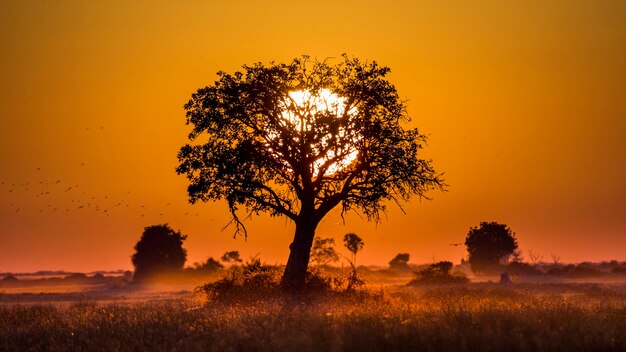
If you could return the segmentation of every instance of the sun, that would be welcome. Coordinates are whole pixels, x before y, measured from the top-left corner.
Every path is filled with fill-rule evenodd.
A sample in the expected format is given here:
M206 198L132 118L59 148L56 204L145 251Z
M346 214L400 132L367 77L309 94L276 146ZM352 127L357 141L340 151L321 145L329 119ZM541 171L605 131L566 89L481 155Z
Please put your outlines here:
M346 119L356 114L357 110L355 106L348 107L345 98L340 96L328 89L321 89L314 93L308 90L298 90L289 92L287 97L283 102L281 117L287 126L298 131L300 135L314 128L315 119L321 116L332 119ZM326 175L331 175L349 166L358 157L358 152L355 148L355 143L344 143L331 149L313 162L312 169L314 177L320 177ZM338 138L344 140L351 135L345 128L340 127L333 135L329 134L322 137L317 144L311 146L314 152L321 154L319 150L331 143L331 138ZM331 165L326 169L323 175L319 175L320 168L330 160L333 160ZM348 138L352 142L356 142L355 138ZM344 127L345 124L338 124Z

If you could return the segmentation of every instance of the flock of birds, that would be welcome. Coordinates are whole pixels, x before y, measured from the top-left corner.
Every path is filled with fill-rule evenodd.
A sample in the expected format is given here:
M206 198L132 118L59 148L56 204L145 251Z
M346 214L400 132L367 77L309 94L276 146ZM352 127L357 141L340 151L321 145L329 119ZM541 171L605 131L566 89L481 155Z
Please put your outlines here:
M27 211L42 213L64 213L94 211L109 217L113 211L123 210L136 212L141 219L149 215L161 217L172 211L171 203L156 205L147 205L127 199L132 199L130 190L125 192L124 197L104 195L97 195L91 190L78 184L65 182L60 179L53 180L42 180L34 182L12 183L2 180L0 184L0 200L9 203L9 210L16 215ZM199 212L187 211L178 215L191 216L200 216ZM36 168L37 173L42 168Z

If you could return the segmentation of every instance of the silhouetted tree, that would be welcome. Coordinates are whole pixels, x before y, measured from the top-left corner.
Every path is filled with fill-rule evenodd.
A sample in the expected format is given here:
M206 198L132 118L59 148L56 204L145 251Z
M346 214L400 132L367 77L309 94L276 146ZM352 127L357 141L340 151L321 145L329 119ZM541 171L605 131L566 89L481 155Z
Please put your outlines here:
M317 264L318 266L338 261L339 257L335 249L335 240L331 238L325 238L315 237L314 240L311 251L311 261Z
M465 243L469 254L469 262L473 272L489 273L493 273L498 271L500 267L500 262L508 260L508 257L513 254L518 247L517 241L515 235L506 225L495 222L481 222L479 227L472 227L467 235Z
M364 244L364 243L360 237L354 233L349 233L345 235L344 236L344 246L350 251L352 255L352 259L351 259L354 266L356 266L356 256L357 252L363 248Z
M166 224L145 227L143 234L135 247L136 252L132 257L132 262L135 268L134 276L134 280L139 281L143 281L157 278L161 276L180 273L186 260L186 250L182 247L183 241L187 238L179 232L176 232Z
M242 259L241 259L239 251L228 251L223 254L220 260L223 262L231 264L244 262L243 261Z
M408 262L410 258L410 254L408 253L398 253L389 263L390 268L396 270L407 270L411 268L408 266Z
M373 62L363 62L345 56L337 65L297 57L290 63L255 64L233 74L218 72L218 79L212 85L199 89L185 106L188 124L194 126L188 138L195 143L183 146L179 152L177 173L186 175L190 182L188 189L190 202L220 200L227 201L237 233L247 233L236 212L242 207L250 214L266 212L273 216L285 216L295 222L295 234L281 282L283 288L303 288L316 228L325 215L340 204L343 213L355 209L374 221L378 221L387 201L408 200L413 194L423 198L430 189L443 189L442 180L432 167L430 160L421 159L418 154L427 138L415 129L405 129L400 124L410 120L394 86L384 78L390 70Z

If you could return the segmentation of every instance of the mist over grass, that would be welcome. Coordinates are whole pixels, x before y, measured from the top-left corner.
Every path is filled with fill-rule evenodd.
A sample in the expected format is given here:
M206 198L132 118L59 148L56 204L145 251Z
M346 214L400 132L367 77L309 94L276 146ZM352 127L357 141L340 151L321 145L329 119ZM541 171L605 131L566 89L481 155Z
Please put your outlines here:
M533 275L516 277L516 284L497 284L498 277L472 277L473 284L463 278L469 268L445 262L399 269L387 268L359 267L356 271L365 284L349 288L350 269L324 265L312 267L306 291L287 294L278 289L283 266L264 264L259 258L254 259L211 271L192 269L172 277L164 277L160 282L136 283L128 274L119 276L72 274L62 278L28 280L7 276L0 281L0 327L9 327L0 329L0 351L144 351L435 351L626 351L626 282L622 273L614 269L623 267L623 263L536 266ZM571 277L561 273L578 273Z
M558 284L503 286L495 284L460 285L386 289L383 294L334 296L276 297L258 300L253 304L221 303L217 302L204 305L190 297L126 303L104 304L86 300L64 305L41 304L31 305L0 304L0 326L12 328L0 329L0 350L12 351L37 350L78 350L101 351L151 350L162 351L411 351L422 350L445 351L618 351L626 348L626 285Z

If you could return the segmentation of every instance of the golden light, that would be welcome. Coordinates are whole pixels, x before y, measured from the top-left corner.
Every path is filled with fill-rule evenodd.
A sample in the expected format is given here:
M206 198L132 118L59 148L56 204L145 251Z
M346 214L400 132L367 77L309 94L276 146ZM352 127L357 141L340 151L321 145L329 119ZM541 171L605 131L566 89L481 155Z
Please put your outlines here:
M313 94L308 90L293 91L288 94L288 98L283 103L282 116L286 127L295 129L299 132L303 132L311 131L314 127L312 123L321 116L329 117L333 119L343 119L348 118L358 112L355 106L350 107L346 106L346 99L334 93L328 89L321 89ZM333 174L349 165L356 159L358 152L354 147L354 143L339 143L313 162L313 174L318 176L320 169L327 161L335 159L323 174ZM319 149L326 147L334 138L343 139L349 135L345 128L339 127L334 133L323 136L318 144L312 146L313 151L321 154ZM298 133L299 137L304 134Z

